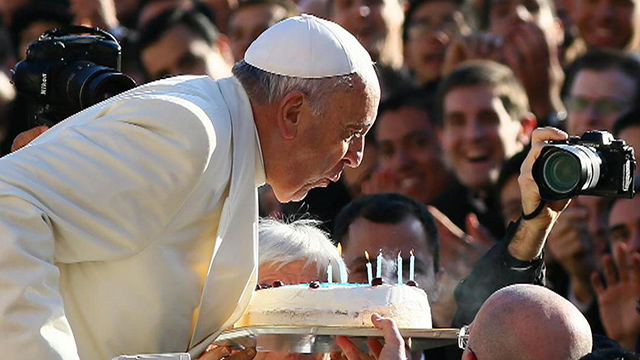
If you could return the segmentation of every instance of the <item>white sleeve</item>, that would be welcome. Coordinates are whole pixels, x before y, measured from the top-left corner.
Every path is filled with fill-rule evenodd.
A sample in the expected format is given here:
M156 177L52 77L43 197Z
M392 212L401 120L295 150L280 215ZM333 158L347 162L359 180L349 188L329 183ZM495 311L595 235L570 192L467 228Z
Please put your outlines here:
M51 129L27 147L0 160L0 357L10 359L77 359L77 352L70 326L64 314L64 301L59 290L59 273L56 263L110 260L131 255L147 246L171 220L191 193L208 163L217 142L211 121L201 110L187 103L154 99L131 99L99 111L87 112Z

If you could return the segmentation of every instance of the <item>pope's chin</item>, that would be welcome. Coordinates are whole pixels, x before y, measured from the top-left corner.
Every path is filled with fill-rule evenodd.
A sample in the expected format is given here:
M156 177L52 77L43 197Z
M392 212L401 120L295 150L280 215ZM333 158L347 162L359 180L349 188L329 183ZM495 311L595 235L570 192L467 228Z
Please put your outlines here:
M322 187L327 187L331 181L328 179L322 179L314 182L307 183L303 185L296 188L285 189L283 188L278 188L277 186L271 185L273 189L274 194L280 203L285 203L303 200L311 189Z

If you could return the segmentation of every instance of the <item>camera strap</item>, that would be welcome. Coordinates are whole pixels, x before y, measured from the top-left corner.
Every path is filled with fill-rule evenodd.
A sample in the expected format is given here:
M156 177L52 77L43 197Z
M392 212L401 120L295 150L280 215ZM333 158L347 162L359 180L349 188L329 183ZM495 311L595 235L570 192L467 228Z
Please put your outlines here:
M527 215L523 211L522 215L522 219L525 220L530 220L538 216L542 211L546 205L546 203L544 200L540 200L540 202L536 209L531 213Z

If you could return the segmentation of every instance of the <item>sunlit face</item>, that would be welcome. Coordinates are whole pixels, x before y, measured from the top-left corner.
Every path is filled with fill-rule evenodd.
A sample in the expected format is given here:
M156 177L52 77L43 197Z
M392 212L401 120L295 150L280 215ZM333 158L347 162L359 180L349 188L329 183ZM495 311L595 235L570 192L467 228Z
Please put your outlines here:
M278 280L282 281L285 285L304 283L308 283L312 281L320 279L317 263L312 263L305 266L307 260L298 260L286 264L280 268L281 263L265 263L260 266L258 272L258 284L263 284L272 285L274 281ZM264 352L259 352L254 359L263 360L318 360L325 359L325 354L296 354L286 353Z
M286 9L276 4L268 4L258 4L242 7L232 14L229 23L229 27L228 31L229 35L231 48L235 61L242 60L247 49L252 42L265 30L286 17L287 13Z
M522 126L520 121L513 119L504 106L495 89L487 86L465 86L454 88L447 93L444 99L444 119L441 140L443 149L459 181L472 190L483 190L495 183L503 161L512 156L523 148L519 138L522 132Z
M522 215L521 195L518 180L518 176L516 174L506 181L500 193L500 198L503 218L505 222L505 228L511 221L515 221Z
M404 282L408 281L408 271L410 251L414 248L416 280L425 291L433 290L435 285L433 262L433 255L428 246L427 236L421 222L415 217L411 216L395 224L383 223L375 223L361 217L353 221L349 227L347 235L349 241L345 243L343 255L345 263L349 271L349 282L356 283L367 283L366 259L363 254L365 250L370 254L373 271L375 277L377 264L375 258L381 248L388 263L395 264L399 252L403 258L403 274ZM390 275L391 279L397 282L396 269L383 269L381 273Z
M575 0L572 5L573 12L572 17L579 30L581 36L589 46L599 48L611 48L623 50L637 42L637 38L640 34L640 7L637 0Z
M617 199L610 211L608 222L609 238L612 244L616 242L624 242L631 251L640 252L640 197L637 196L633 199Z
M609 69L602 71L597 71L585 68L576 75L570 90L570 94L565 101L568 112L567 127L570 135L581 135L588 130L603 130L612 131L615 120L631 109L636 92L636 80L629 77L617 69Z
M143 65L150 77L154 80L168 76L181 75L208 75L216 80L230 75L230 65L225 61L213 44L209 44L201 37L184 25L177 25L164 33L159 40L142 50L141 56Z
M393 41L394 36L399 39L403 20L403 14L401 6L397 0L334 0L332 3L332 20L339 24L353 34L359 40L375 61L380 60L380 56L384 53L388 46L388 42Z
M295 138L290 141L290 152L282 155L283 167L273 173L267 172L267 181L272 187L277 198L282 202L302 200L312 188L325 187L332 181L337 181L345 167L357 167L362 159L364 148L364 136L374 123L379 99L379 89L372 86L366 86L359 80L354 82L354 87L348 91L339 91L330 95L328 110L318 116L314 115L306 100L298 119Z
M404 48L405 60L407 67L422 85L439 78L446 50L452 38L467 28L462 15L454 1L444 0L437 0L424 3L413 13L409 27Z
M413 107L406 106L399 109L386 111L379 117L375 133L378 145L379 162L381 166L390 170L398 177L399 192L403 194L414 198L426 204L434 200L447 185L448 174L441 159L441 153L435 129L430 120L426 111Z

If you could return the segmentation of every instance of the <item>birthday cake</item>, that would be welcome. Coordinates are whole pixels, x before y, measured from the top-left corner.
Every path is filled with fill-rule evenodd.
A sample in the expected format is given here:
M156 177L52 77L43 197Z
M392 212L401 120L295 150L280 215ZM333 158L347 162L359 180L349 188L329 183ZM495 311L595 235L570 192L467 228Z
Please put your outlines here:
M236 323L236 327L253 326L329 326L352 327L372 327L371 316L374 312L395 320L400 328L413 328L430 329L432 325L431 314L427 294L421 289L414 286L385 284L374 286L366 284L332 284L312 282L311 284L287 285L257 290L253 295L249 305L241 319Z

